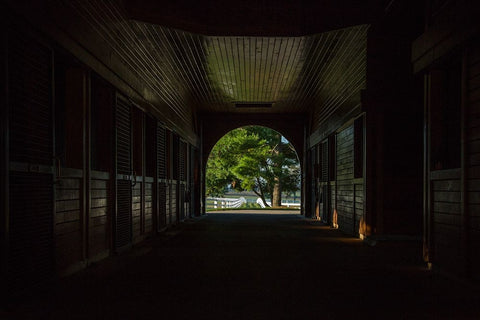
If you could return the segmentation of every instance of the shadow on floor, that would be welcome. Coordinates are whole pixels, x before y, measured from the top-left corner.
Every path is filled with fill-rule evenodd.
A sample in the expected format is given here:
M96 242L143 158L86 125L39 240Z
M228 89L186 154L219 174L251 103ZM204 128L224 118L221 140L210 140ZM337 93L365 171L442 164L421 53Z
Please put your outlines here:
M79 273L59 281L52 291L13 303L2 315L7 319L270 319L480 319L480 291L475 287L434 274L426 268L421 259L421 243L413 241L380 243L372 248L360 240L293 214L229 214L209 213L206 217L190 220L163 234L147 241L126 254L111 257Z

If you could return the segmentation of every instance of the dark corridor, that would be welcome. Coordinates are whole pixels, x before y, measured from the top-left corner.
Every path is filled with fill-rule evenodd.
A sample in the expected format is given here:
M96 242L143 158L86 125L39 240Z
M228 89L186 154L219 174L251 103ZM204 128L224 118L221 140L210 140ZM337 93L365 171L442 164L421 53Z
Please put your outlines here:
M478 312L475 293L480 277L480 5L470 0L221 1L85 0L6 0L0 2L0 260L1 302L15 301L52 285L60 290L53 296L43 295L50 305L58 297L57 308L44 310L55 314L73 310L109 316L163 314L161 307L179 316L209 311L223 317L321 315L375 318L375 312L392 317L457 318ZM249 221L240 216L206 215L205 165L210 149L224 133L243 125L264 125L282 133L295 146L301 165L301 216L255 216Z
M400 242L380 243L373 247L361 241L296 214L268 214L259 212L250 214L217 213L191 220L159 237L146 242L128 253L110 258L61 282L58 289L28 303L24 302L13 308L21 312L7 313L5 319L14 319L21 314L32 319L153 319L162 316L174 319L475 319L480 311L480 292L467 285L439 276L433 277L421 260L421 247L418 242Z

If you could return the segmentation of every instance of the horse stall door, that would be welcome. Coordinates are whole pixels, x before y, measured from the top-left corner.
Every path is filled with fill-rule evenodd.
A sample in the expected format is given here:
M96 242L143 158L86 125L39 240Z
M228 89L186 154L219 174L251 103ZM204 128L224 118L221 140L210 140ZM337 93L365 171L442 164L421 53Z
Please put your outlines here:
M156 152L157 168L158 203L157 206L157 231L160 232L166 227L167 223L166 217L167 203L167 187L166 180L167 176L166 151L166 129L161 123L157 123L157 128L156 132L157 138L157 148Z
M173 134L173 159L172 157L173 165L173 182L171 190L171 204L172 216L174 220L174 224L176 224L181 220L180 203L181 199L180 198L180 138L177 134Z
M133 242L136 243L141 242L144 238L144 191L144 178L143 174L144 166L144 136L143 132L144 122L144 116L143 111L133 106L131 109L132 137L132 158L133 178L134 180L132 184L132 232Z
M89 232L88 239L88 258L89 262L97 261L108 256L112 248L112 218L114 210L114 190L115 182L113 171L114 125L115 91L108 83L96 75L92 75L91 80L90 136L90 153L91 163L89 192L90 196L89 203L88 228Z
M56 261L56 268L59 275L67 275L84 267L86 262L85 223L84 189L85 183L84 139L86 111L86 70L66 54L56 53L55 58L55 157L57 164L57 175L55 192L56 196L55 205L54 226Z
M8 35L8 83L9 159L9 182L8 235L7 292L11 296L25 292L32 288L46 284L54 276L54 236L53 232L54 196L54 163L53 112L52 49L25 35L10 31Z
M328 140L322 143L321 154L318 155L321 159L321 179L322 183L321 190L321 202L322 200L321 209L321 213L320 217L323 222L328 224L329 222L328 216L329 208L329 199L328 194L329 196L328 166L328 150L329 152L328 144Z
M156 221L156 214L154 214L157 203L157 187L155 181L156 151L157 153L156 138L156 121L153 117L147 116L145 118L145 161L144 198L144 230L145 236L149 236L153 234Z
M185 168L186 164L186 143L180 140L179 145L179 175L178 184L179 188L178 201L178 207L180 219L178 220L183 221L186 217L185 210L185 202L186 182L185 184L186 178L186 172Z
M115 247L117 251L122 249L131 245L132 241L132 167L131 142L132 138L131 117L131 104L124 98L117 94L116 105L116 195L115 230Z

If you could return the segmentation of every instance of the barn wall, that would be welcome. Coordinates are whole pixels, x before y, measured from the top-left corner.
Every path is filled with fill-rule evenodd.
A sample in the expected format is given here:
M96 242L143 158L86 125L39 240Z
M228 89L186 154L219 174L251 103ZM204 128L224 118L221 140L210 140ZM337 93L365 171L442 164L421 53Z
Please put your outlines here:
M337 221L339 228L344 231L350 233L354 233L354 223L355 219L354 212L354 196L353 173L354 160L353 155L353 144L354 140L353 135L353 124L337 134L337 144L336 157L337 161L336 172L337 182L336 191L337 203L336 208L338 216Z
M467 63L466 86L467 103L466 130L467 137L466 150L466 215L469 226L467 235L469 243L468 254L468 258L472 264L468 267L470 272L475 278L480 279L480 257L477 252L480 252L480 47L478 40L468 47Z
M88 249L89 259L92 263L109 255L111 247L112 237L111 229L113 205L113 192L111 179L111 175L107 172L91 171L90 190L90 203L89 220Z
M1 79L9 89L2 93L2 130L10 128L2 138L8 171L7 177L2 177L2 219L2 237L2 278L9 280L3 291L8 295L20 293L50 282L54 277L71 274L119 250L137 243L165 229L167 212L169 225L189 217L185 197L178 198L179 172L168 180L169 189L164 187L167 180L165 172L168 151L173 163L179 161L178 145L175 154L165 149L165 120L148 113L137 102L82 63L55 42L24 26L5 20L4 24L9 26L3 32L5 49L0 56L5 77ZM196 150L186 138L176 133L177 140L182 139L183 155L181 166L182 187L186 190L187 178L194 175L188 170L199 169L191 166L186 149ZM127 229L119 243L118 210L122 204L126 204L122 222ZM118 120L119 112L117 103L123 104L122 110L123 131L119 133ZM129 148L119 158L118 138ZM119 191L119 185L132 196L128 202ZM178 208L184 207L183 214L179 216ZM3 226L3 221L10 221L8 226ZM151 136L146 139L146 129ZM3 201L6 194L9 201Z
M315 145L309 151L312 165L311 180L312 204L309 208L312 218L316 218L333 227L338 228L344 232L356 236L365 236L361 226L364 221L364 201L365 195L364 191L363 178L355 176L355 165L363 174L364 166L362 160L364 140L363 136L356 138L355 130L359 122L364 122L361 116L358 121L351 121L337 130L335 134Z
M55 246L57 270L68 273L70 268L79 268L79 264L84 261L83 247L84 247L82 235L84 222L83 219L83 174L81 170L76 170L70 169L62 175L56 184L55 203L55 214L54 219L55 225L54 229L55 235Z
M364 191L362 178L355 178L354 172L355 162L355 149L356 144L363 146L363 140L355 141L354 128L354 123L338 133L336 137L336 185L335 189L337 221L338 227L345 232L358 236L360 235L360 224L364 219L363 215L364 211Z
M480 260L478 256L480 237L479 216L480 164L479 160L480 148L479 102L480 56L478 20L479 7L467 1L451 1L442 6L433 6L425 15L427 23L425 30L413 43L412 56L414 71L425 76L426 115L424 120L426 129L425 138L427 143L425 147L425 227L424 258L435 267L451 273L469 278L480 278ZM449 118L438 118L438 113L441 108L448 108ZM442 136L442 131L448 131L448 137L454 137L456 144ZM455 147L446 151L440 148L446 145ZM450 77L453 71L455 82L448 82ZM451 92L450 87L458 88Z

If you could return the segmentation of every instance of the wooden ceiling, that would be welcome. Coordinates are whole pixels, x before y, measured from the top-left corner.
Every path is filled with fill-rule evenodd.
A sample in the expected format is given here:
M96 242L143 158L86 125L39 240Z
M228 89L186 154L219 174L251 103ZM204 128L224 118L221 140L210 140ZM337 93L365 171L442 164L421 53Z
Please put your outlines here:
M128 74L138 79L134 89L148 101L154 101L160 113L166 108L186 125L192 127L197 113L237 112L242 113L305 113L319 121L332 114L347 100L360 100L359 91L365 87L366 44L368 24L354 26L303 36L202 35L133 19L131 11L134 2L127 1L127 7L120 5L118 1L73 0L69 1L54 0L48 2L52 21L119 75ZM272 108L235 108L235 103L272 103ZM339 1L343 5L362 1ZM313 10L319 10L317 5L312 5ZM308 13L308 6L301 10Z
M366 47L366 34L368 27L364 25L310 36L298 37L231 37L203 36L140 22L130 21L132 27L143 48L148 48L148 52L155 62L147 68L153 79L167 79L175 87L201 112L272 112L276 113L307 112L316 104L322 103L322 99L358 87L358 83L349 83L360 79L352 77L352 73L365 70L357 66L364 62ZM272 108L257 107L235 108L237 103L261 104L272 103Z

